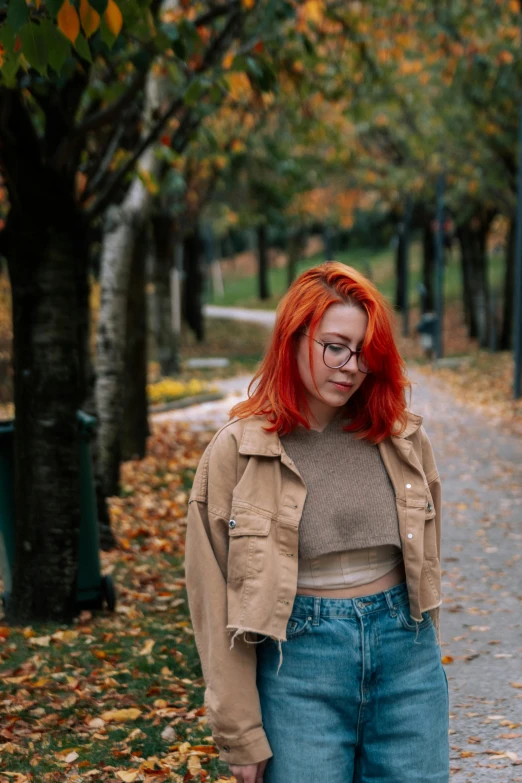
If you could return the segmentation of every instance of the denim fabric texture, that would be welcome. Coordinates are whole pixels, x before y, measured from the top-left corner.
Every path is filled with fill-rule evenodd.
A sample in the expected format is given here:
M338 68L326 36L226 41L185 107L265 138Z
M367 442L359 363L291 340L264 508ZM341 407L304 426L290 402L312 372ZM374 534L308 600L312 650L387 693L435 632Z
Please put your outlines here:
M435 629L429 611L423 612L423 622L415 622L410 617L407 584L403 583L379 593L357 598L330 598L296 595L287 627L287 640L284 644L284 660L278 674L279 653L276 642L268 637L255 646L257 651L256 679L264 728L273 754L268 760L263 779L264 783L433 783L449 783L449 704L448 685Z

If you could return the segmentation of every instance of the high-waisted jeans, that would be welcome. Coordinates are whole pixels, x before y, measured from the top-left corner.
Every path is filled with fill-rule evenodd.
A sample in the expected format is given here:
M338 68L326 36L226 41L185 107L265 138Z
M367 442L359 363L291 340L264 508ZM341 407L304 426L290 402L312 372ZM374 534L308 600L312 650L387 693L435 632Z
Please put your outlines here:
M257 682L264 728L273 753L266 766L262 783L427 783L449 783L449 707L448 686L434 625L428 612L423 613L423 622L417 623L410 618L407 585L402 583L380 593L357 598L328 598L296 595L287 628L287 642L283 642L284 660L276 676L280 656L277 643L268 637L257 645Z

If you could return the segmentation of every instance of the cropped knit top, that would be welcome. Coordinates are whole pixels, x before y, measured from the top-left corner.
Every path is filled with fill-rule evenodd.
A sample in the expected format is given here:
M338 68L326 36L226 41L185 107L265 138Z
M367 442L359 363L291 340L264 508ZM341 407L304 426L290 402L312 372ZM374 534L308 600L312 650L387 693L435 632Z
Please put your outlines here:
M361 585L371 582L391 570L403 560L394 489L383 462L377 445L341 429L348 422L341 408L323 431L309 430L299 425L291 432L281 437L281 443L302 477L307 488L307 493L299 526L298 579L297 586L308 588L337 588Z

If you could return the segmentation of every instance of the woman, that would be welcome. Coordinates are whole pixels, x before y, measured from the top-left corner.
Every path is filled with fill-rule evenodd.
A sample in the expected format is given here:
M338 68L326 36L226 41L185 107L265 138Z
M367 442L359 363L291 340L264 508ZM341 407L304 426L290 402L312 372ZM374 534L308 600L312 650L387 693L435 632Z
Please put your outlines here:
M250 397L232 408L230 421L215 434L199 463L189 501L185 563L189 605L205 683L205 704L214 739L238 783L447 783L449 779L448 682L440 658L438 619L440 603L440 479L429 440L419 416L406 409L405 390L411 387L392 335L393 311L371 282L351 267L329 261L304 272L294 281L278 307L275 326L265 356L250 386L259 381Z

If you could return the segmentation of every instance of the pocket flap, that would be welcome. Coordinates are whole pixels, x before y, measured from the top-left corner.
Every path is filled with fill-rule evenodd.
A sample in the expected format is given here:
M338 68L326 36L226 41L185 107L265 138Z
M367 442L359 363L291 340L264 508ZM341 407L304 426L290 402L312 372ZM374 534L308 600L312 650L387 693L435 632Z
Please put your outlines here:
M237 536L250 535L265 536L269 533L271 522L271 517L262 516L254 511L242 508L233 508L229 522L229 536Z

